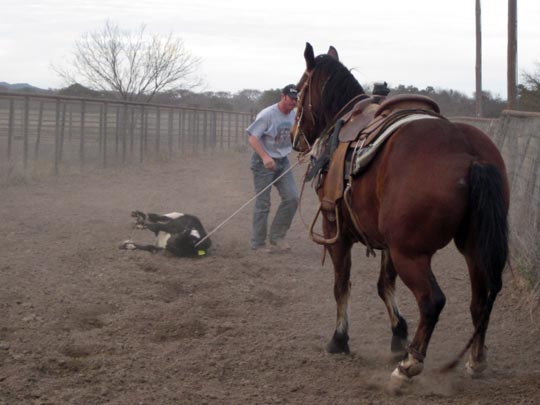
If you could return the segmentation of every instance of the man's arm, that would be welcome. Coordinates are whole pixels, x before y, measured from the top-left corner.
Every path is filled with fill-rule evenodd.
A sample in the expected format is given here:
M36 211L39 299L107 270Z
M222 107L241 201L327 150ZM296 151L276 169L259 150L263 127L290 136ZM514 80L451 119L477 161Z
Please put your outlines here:
M269 155L266 152L262 146L258 138L250 134L249 133L248 142L251 147L261 158L266 169L270 170L275 171L276 167L274 159Z

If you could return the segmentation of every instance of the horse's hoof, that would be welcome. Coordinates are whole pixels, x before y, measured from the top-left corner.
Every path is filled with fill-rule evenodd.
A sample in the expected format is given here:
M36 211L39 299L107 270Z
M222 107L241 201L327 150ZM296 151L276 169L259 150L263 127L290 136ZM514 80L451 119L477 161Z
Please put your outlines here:
M482 361L478 363L475 363L470 360L469 359L466 363L466 371L469 376L474 378L478 377L484 372L487 367L487 361Z
M465 365L467 374L473 378L478 377L486 370L487 366L487 347L484 347L483 353L478 361L474 359L470 353L469 358Z
M392 336L391 347L391 352L395 355L399 355L403 356L406 352L406 348L408 344L406 339L403 339L396 336Z
M392 375L396 377L401 377L403 376L409 378L409 379L415 376L420 374L423 370L424 366L423 362L416 359L409 354L404 360L400 361L397 367L394 371Z
M327 344L326 349L327 352L333 354L342 353L346 353L346 354L350 353L348 342L349 338L347 333L339 333L336 331L333 336L329 343Z
M393 395L397 395L401 394L401 390L405 387L410 385L412 382L412 378L408 376L404 373L397 367L392 373L390 377L390 381L387 387L389 393Z
M350 352L349 346L347 342L342 342L335 340L337 339L332 339L326 346L326 351L331 354L335 354L342 353L349 354Z

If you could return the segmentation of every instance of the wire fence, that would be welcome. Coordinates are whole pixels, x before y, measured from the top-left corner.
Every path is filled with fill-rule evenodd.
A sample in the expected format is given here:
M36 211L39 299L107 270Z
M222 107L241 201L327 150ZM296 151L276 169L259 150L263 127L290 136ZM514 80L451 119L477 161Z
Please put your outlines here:
M171 105L147 104L109 100L0 92L0 174L4 181L14 177L28 177L74 171L83 171L90 168L103 168L143 162L147 160L167 160L179 153L194 153L218 150L234 150L244 148L247 143L245 129L253 119L252 113L248 113L178 107Z

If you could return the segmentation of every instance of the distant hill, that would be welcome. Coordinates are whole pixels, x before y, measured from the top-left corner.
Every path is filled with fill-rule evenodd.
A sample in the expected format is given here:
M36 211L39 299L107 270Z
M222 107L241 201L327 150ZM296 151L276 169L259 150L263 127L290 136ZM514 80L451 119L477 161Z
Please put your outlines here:
M9 91L23 91L28 92L26 91L35 92L45 92L48 91L31 85L27 83L18 83L12 84L5 82L0 82L0 90Z

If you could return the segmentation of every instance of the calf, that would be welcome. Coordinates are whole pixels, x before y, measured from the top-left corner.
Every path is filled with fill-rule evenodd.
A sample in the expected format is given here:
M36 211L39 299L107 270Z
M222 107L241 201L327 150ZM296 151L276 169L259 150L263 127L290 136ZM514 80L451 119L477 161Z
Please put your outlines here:
M135 229L148 229L155 233L156 237L156 241L155 245L145 245L137 244L130 240L124 241L118 248L128 250L144 250L154 253L160 251L165 250L179 257L201 257L206 256L211 245L210 238L205 239L200 245L194 246L207 235L206 231L198 218L192 215L184 214L175 212L163 215L151 213L146 214L140 211L133 211L130 215L136 219Z

